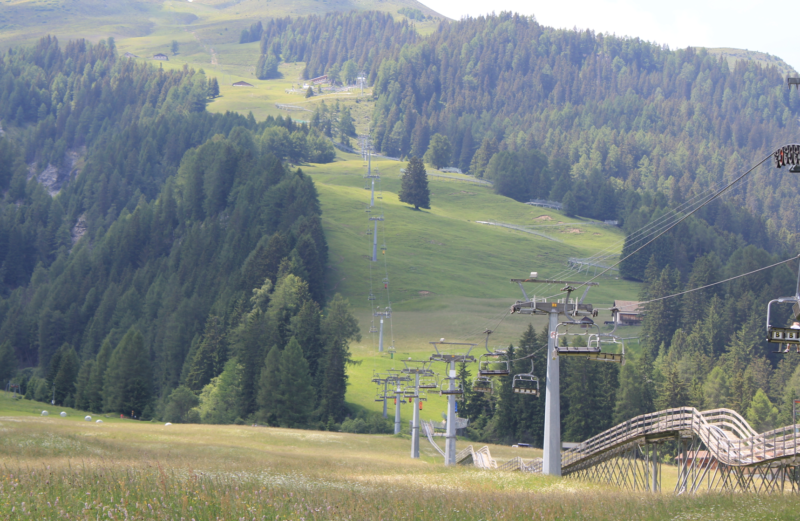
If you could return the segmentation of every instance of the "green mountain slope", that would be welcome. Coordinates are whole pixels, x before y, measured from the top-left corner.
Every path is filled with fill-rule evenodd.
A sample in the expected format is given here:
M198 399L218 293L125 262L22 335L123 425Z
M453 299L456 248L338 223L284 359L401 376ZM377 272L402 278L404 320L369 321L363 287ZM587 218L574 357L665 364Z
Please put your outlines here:
M274 2L259 0L246 0L237 2L208 0L181 1L173 0L124 0L120 2L110 2L102 0L9 0L0 11L0 49L32 42L47 34L52 34L63 40L83 37L93 41L111 36L119 40L130 38L156 38L180 39L181 33L194 33L207 45L216 45L238 41L239 32L256 21L272 17L297 16L339 11L360 11L373 10L389 12L399 19L398 9L406 8L420 10L424 15L440 19L445 18L416 0L375 1L371 0L300 0L289 2Z

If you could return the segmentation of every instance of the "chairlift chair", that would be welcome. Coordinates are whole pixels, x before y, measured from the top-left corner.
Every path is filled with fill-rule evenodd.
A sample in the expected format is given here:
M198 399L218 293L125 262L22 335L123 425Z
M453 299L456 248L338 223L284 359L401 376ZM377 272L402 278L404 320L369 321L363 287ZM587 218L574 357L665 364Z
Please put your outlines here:
M422 389L435 389L439 387L439 385L436 380L435 376L432 375L428 377L423 377L420 379L419 388Z
M794 344L798 352L800 352L800 295L793 297L784 297L772 300L768 303L767 318L767 341L771 343L776 343L779 345L778 350L772 352L783 354L789 352L789 345ZM791 327L780 327L771 325L771 306L776 303L783 304L793 303L793 316L795 319ZM783 346L785 343L785 350Z
M457 378L455 381L455 385L453 390L449 388L449 379L443 379L440 388L440 396L447 396L454 395L459 396L463 395L463 387Z
M492 379L486 376L478 376L475 380L472 387L473 391L479 392L490 393L490 395L493 391L493 384Z
M377 299L373 293L370 293L368 297L369 302L370 301L373 301Z
M566 355L583 355L599 353L600 349L599 342L592 342L592 339L600 335L600 328L595 323L590 325L575 321L559 323L556 328L556 351L559 356ZM560 346L559 338L567 335L576 336L587 336L587 346ZM580 332L576 333L570 331L570 326L577 326L588 330L583 333ZM592 328L596 329L596 332L589 332Z
M500 360L492 359L501 355L498 353L493 353L489 354L480 355L479 364L478 376L508 376L510 373L510 364L508 360Z
M374 325L370 327L369 332L370 333L377 333L378 331L377 327L375 327Z
M540 394L539 385L539 381L537 377L533 375L525 373L514 375L512 383L512 389L514 393L534 396L538 397Z

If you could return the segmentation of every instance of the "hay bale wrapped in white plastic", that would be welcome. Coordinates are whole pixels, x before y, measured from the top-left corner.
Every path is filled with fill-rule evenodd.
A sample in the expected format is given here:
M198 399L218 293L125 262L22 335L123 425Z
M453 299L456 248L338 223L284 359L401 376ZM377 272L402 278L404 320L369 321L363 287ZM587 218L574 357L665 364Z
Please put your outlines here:
M49 412L47 410L43 410L41 414L43 416L48 416L49 414Z
M103 421L99 419L95 421L97 422L95 423L99 424L103 423Z
M67 415L67 413L63 411L60 414L61 417L66 417Z
M85 416L85 421L91 421L92 419L90 415Z

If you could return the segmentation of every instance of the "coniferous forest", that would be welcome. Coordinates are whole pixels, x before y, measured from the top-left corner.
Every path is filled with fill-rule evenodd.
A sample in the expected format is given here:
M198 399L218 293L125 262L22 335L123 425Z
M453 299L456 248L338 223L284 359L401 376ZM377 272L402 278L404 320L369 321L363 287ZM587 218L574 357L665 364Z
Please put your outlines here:
M0 58L0 192L0 381L21 368L27 396L85 408L176 421L220 423L255 420L275 425L331 427L348 415L344 405L350 342L361 335L344 299L323 293L327 250L315 187L296 163L333 161L332 137L345 143L356 134L349 109L333 112L320 102L308 125L279 117L262 121L236 114L212 115L204 110L216 82L201 70L165 71L118 57L113 41L60 43L47 37L31 48L13 49ZM743 60L733 66L701 49L673 49L636 39L543 27L532 18L509 14L441 22L434 33L421 37L407 21L395 22L389 14L369 12L264 20L241 32L239 43L261 42L257 75L275 78L279 62L305 62L304 78L322 75L349 84L364 70L373 89L372 138L382 154L464 171L493 182L495 192L518 200L547 199L562 202L566 216L618 221L627 235L622 258L644 244L636 231L739 175L795 135L800 115L800 96L774 68ZM646 305L639 352L622 367L576 359L562 359L562 431L566 440L580 441L634 415L674 406L727 407L740 412L759 430L789 423L793 397L800 397L800 354L775 355L762 338L767 301L793 292L797 264L788 263L743 279ZM671 295L773 264L797 254L800 188L794 176L769 164L620 265L619 276L642 282L641 302ZM541 444L544 400L515 395L505 379L490 397L471 390L464 366L465 397L459 413L471 419L469 435L478 440ZM534 355L535 373L544 381L546 333L530 328L509 351L511 357ZM521 361L513 372L530 371L530 362Z
M333 146L315 130L279 117L260 122L237 114L213 115L205 111L210 82L202 70L166 71L119 57L111 39L94 44L81 40L62 47L55 38L44 38L34 47L14 49L0 58L0 116L5 125L0 144L0 189L5 194L0 209L0 354L4 379L20 367L25 396L88 410L178 421L229 423L246 418L278 425L309 426L341 421L344 416L345 365L350 362L348 342L361 334L346 301L337 295L327 299L322 291L328 250L320 222L320 206L312 180L289 162L332 160ZM34 366L43 370L31 377Z
M284 51L287 59L307 61L306 77L349 69L367 71L373 90L372 136L378 149L389 156L422 158L437 168L452 166L492 181L496 192L518 200L547 199L563 203L565 215L617 221L629 235L621 257L626 257L647 241L635 232L738 176L795 135L800 114L800 97L775 68L741 60L733 66L701 49L671 50L655 43L585 31L557 30L539 25L534 18L508 14L441 22L434 34L377 45L371 32L347 31L330 38L305 38L301 48L295 27L361 26L374 22L374 15L352 13L269 22L260 33L262 53ZM763 338L763 322L768 300L794 291L795 264L787 264L729 284L646 305L641 355L621 368L579 360L562 360L562 425L565 438L579 441L631 416L673 406L728 407L742 413L759 429L789 423L793 396L800 396L800 374L796 355L775 355ZM642 302L732 277L792 257L798 248L800 186L793 175L765 164L723 198L713 202L620 265L620 276L642 282ZM463 410L472 421L471 436L489 441L527 441L540 444L543 402L513 395L505 383L491 399L467 389ZM517 351L530 353L546 344L546 335L530 330L520 339ZM384 34L404 34L405 22L385 25ZM535 366L543 381L544 359ZM381 50L379 61L365 49ZM587 398L586 389L597 389Z

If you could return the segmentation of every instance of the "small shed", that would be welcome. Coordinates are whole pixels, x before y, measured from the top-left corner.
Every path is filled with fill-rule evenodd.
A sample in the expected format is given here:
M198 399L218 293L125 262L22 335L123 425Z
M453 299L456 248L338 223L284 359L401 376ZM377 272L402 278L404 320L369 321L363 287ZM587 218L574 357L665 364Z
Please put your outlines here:
M122 56L125 58L138 58L138 56L132 53L128 52L127 52Z
M164 61L168 61L168 56L162 53L158 53L153 55L152 59L157 60Z
M253 85L247 82L243 81L239 81L232 84L233 87L253 87Z
M629 301L615 300L613 306L615 310L614 322L618 325L640 325L643 314L643 308L640 302L636 301Z

